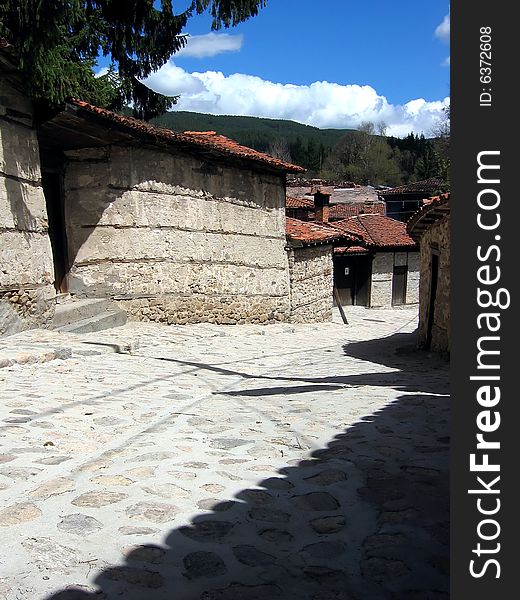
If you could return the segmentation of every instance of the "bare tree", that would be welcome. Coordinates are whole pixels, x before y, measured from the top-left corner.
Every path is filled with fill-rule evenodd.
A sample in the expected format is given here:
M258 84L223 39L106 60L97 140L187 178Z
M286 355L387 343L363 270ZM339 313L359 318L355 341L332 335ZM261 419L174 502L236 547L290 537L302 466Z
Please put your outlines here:
M388 126L385 121L382 120L378 122L377 126L377 130L378 134L382 137L386 137Z
M288 141L284 138L276 138L270 142L269 147L267 153L277 159L282 160L286 162L291 162L291 156Z
M448 158L450 149L450 106L448 106L443 109L443 114L432 128L431 133L434 138L436 138L436 148L442 158Z

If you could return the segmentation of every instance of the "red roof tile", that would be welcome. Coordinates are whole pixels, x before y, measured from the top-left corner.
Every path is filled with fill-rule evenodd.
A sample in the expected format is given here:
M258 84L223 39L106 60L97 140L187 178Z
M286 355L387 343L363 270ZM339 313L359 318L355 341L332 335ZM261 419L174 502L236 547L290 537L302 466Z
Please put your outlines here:
M71 104L81 109L124 127L135 133L160 141L204 151L223 157L238 158L280 171L297 173L306 171L302 167L285 162L253 149L243 146L224 136L219 135L212 131L204 132L191 132L177 133L165 128L157 127L145 122L130 117L126 117L105 109L97 107L83 101L72 100Z
M334 219L336 220L343 219L363 213L368 214L375 214L386 215L386 204L382 202L367 203L357 202L355 203L348 203L334 204L330 206L329 219Z
M302 198L286 197L286 208L297 208L313 210L314 209L314 205L313 201Z
M289 240L303 243L305 245L320 243L331 243L332 241L347 237L347 239L354 239L350 235L340 231L330 226L323 224L318 224L314 222L304 221L292 218L286 217L286 234Z
M366 254L369 252L368 251L365 247L361 246L357 246L341 247L336 246L334 249L334 253L337 254Z
M350 234L359 235L367 246L380 248L385 247L411 247L416 245L416 242L408 235L405 223L382 215L374 214L361 214L341 221L333 222L332 226Z

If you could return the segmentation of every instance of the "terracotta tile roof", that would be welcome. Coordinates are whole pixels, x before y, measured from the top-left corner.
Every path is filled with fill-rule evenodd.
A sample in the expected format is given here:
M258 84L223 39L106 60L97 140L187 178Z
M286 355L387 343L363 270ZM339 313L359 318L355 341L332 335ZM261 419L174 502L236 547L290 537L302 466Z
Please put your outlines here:
M286 217L286 234L289 241L294 242L300 242L304 245L311 245L316 244L331 243L336 240L346 237L348 239L354 239L353 237L330 226L308 221L302 221L294 218Z
M286 208L297 208L313 210L314 209L314 205L313 201L303 198L288 197L286 199Z
M340 220L338 219L343 219L363 213L368 214L375 214L386 215L386 204L382 202L367 203L357 202L354 203L348 203L334 204L330 206L329 219Z
M430 196L439 190L442 186L447 185L445 181L439 178L430 178L428 179L414 182L383 191L379 191L379 195L383 197L394 195L409 194L419 194L424 193L426 197Z
M177 133L165 128L156 127L146 122L120 115L106 109L100 108L79 100L72 100L70 103L80 109L117 124L139 135L180 146L206 152L216 156L240 159L280 171L296 173L306 171L302 167L285 162L253 149L243 146L224 136L217 134L213 131L203 132L191 132Z
M337 246L334 249L334 253L337 254L366 254L369 252L368 251L365 247L361 246L351 246L347 247Z
M434 223L450 214L450 194L443 194L433 198L432 197L430 202L422 206L408 221L406 225L408 234L415 240L419 240L423 232L427 229Z
M406 224L400 221L378 214L361 214L341 221L333 222L332 226L339 229L344 232L360 236L366 246L374 248L395 247L412 247L417 244L408 234L406 228Z

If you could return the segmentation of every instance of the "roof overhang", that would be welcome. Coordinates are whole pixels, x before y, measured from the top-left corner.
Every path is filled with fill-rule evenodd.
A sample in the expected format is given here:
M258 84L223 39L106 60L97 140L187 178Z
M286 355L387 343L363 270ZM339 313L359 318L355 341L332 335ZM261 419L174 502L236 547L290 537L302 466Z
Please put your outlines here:
M203 142L204 138L192 135L178 134L168 130L164 130L139 121L127 119L113 113L74 101L66 104L62 110L56 113L39 125L38 130L39 141L44 148L59 151L63 151L106 146L113 144L122 144L143 143L168 152L189 154L203 159L224 164L230 164L257 171L284 175L289 172L301 172L306 170L298 166L282 163L279 166L273 158L273 163L269 162L271 157L259 158L226 151Z
M444 218L450 213L449 196L424 206L410 218L407 224L407 231L410 236L411 237L418 242L423 234L431 225Z

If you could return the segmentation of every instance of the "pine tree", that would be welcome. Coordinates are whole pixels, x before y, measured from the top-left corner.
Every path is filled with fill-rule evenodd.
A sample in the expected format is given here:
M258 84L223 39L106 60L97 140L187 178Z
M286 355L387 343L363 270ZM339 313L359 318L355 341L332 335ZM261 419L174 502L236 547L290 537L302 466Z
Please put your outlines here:
M193 0L185 11L175 14L172 0L161 0L157 8L153 0L1 0L0 5L0 34L15 47L21 72L30 95L52 107L61 105L67 98L74 97L112 108L120 108L129 103L133 104L135 117L150 118L166 110L176 102L176 97L166 97L151 91L139 81L158 69L177 51L186 44L186 36L181 33L191 16L209 10L213 18L212 30L233 26L257 14L259 9L266 5L266 0ZM92 69L99 54L111 58L113 70L103 77L95 77Z

